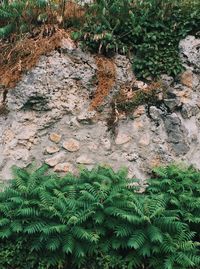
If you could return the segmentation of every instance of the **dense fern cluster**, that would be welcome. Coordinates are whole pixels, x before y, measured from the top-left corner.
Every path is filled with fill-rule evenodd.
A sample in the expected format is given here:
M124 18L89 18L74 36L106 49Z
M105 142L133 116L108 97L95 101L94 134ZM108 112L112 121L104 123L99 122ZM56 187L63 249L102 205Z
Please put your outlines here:
M175 269L198 268L200 261L197 238L195 239L195 226L189 226L192 218L192 224L198 223L199 218L196 204L199 200L199 181L200 175L192 170L180 171L172 167L158 170L159 175L166 177L160 180L160 186L164 186L164 190L160 187L157 180L153 180L152 187L150 184L146 193L141 193L139 189L135 187L135 180L127 180L126 171L122 170L116 173L111 168L99 167L90 171L83 169L78 177L69 174L63 177L47 173L48 166L43 166L35 171L31 171L15 168L15 177L10 186L0 193L0 244L1 248L0 261L0 268L4 269L13 268L27 269L64 268L98 268L107 269L111 268L120 269L142 268L149 269ZM183 192L185 187L187 200L191 194L189 187L189 183L196 184L193 190L197 196L184 209L185 200L182 204L182 195L172 193L176 187ZM179 182L180 186L176 185L175 181Z
M199 242L200 242L200 173L191 167L187 169L183 167L172 166L168 167L163 167L154 169L155 176L158 178L149 179L149 186L147 189L147 193L154 196L158 194L162 194L166 202L167 209L176 211L178 215L181 220L189 225L191 229L195 231Z

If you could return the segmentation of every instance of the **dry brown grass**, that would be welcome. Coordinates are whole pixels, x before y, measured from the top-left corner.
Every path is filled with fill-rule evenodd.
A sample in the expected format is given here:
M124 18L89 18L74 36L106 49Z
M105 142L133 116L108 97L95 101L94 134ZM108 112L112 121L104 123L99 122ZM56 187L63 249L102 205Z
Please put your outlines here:
M14 87L19 80L20 80L23 73L29 70L36 65L41 55L43 55L59 47L62 39L65 38L69 38L69 34L65 31L52 26L45 25L40 28L38 28L33 36L27 35L21 39L13 43L0 43L0 56L1 54L0 63L0 84L5 88L9 88Z
M155 102L159 99L158 94L161 90L161 86L160 82L153 82L140 88L137 84L136 81L133 81L132 84L122 86L122 87L119 93L116 97L114 101L115 102L117 107L122 111L131 112L140 105L141 105L145 104L149 102Z
M66 1L65 5L63 5L64 1L55 0L54 3L58 4L58 8L54 11L49 5L45 11L48 16L48 20L40 27L33 28L33 20L37 20L39 10L38 8L32 9L33 16L29 18L24 10L24 18L31 31L21 37L17 32L11 35L8 40L0 40L0 94L4 96L0 102L1 103L5 104L5 98L8 89L14 87L21 78L22 74L34 67L37 63L41 55L43 55L52 51L59 47L63 38L69 38L71 30L67 31L63 29L64 24L69 22L72 20L78 20L80 23L84 18L85 11L84 8L73 1ZM28 1L26 9L30 8Z

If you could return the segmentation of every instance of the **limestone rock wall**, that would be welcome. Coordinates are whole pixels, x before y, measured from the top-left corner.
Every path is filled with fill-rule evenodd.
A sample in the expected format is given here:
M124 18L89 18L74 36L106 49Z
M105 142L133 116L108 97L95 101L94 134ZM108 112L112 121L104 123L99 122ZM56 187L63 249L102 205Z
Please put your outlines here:
M37 66L26 74L16 87L9 91L7 97L8 112L0 115L0 180L4 181L10 178L10 169L12 165L25 166L33 162L38 165L44 162L48 163L55 172L77 171L79 165L84 165L90 168L96 164L111 165L115 170L125 165L129 170L129 176L135 176L143 180L154 166L175 161L183 161L200 168L199 158L200 154L200 39L189 36L180 42L180 55L187 70L176 81L166 75L162 75L162 83L166 90L166 94L159 106L155 105L149 106L142 105L137 108L130 117L120 117L114 134L108 129L107 120L110 109L109 102L113 95L118 92L121 86L136 79L131 70L131 63L123 56L116 56L114 60L115 70L115 84L109 94L104 100L103 109L92 110L90 104L97 86L97 66L95 56L84 52L72 46L65 46L61 53L55 51L41 58Z

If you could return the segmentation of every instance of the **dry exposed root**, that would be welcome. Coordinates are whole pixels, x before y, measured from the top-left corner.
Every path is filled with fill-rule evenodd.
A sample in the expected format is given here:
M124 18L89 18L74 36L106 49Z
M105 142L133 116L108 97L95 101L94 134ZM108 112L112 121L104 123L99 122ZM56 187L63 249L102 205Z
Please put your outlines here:
M112 60L113 59L109 59L102 56L96 56L96 60L97 68L98 68L97 75L98 85L96 91L94 95L94 98L91 103L90 108L91 109L95 109L99 107L101 105L105 98L107 96L114 85L115 83L116 72L115 69L115 65Z
M61 42L64 37L69 38L69 34L63 30L57 28L52 26L48 27L47 25L39 29L36 30L40 33L33 33L32 36L28 35L18 41L14 43L0 44L0 56L1 54L0 63L0 85L6 88L10 88L15 86L20 79L22 74L36 65L41 55L45 54L59 47Z

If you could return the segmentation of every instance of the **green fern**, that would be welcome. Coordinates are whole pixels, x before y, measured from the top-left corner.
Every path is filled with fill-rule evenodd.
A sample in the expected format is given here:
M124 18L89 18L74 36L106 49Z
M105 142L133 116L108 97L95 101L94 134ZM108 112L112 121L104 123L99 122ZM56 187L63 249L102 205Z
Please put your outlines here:
M171 268L187 269L198 267L200 263L198 244L195 240L195 233L189 229L187 220L183 218L180 208L169 207L169 202L173 200L173 205L180 204L175 200L179 198L167 191L168 186L172 186L166 170L160 172L165 176L163 185L166 193L160 192L158 188L158 180L153 181L152 190L150 185L145 193L138 192L134 185L135 180L127 179L125 169L115 173L111 168L97 167L90 171L83 169L78 177L68 174L62 178L55 174L49 174L47 165L36 170L15 168L13 181L0 195L0 245L8 247L8 253L12 250L13 260L9 255L0 261L1 268L12 268L28 269L24 264L26 259L30 259L29 269L66 268L88 268L88 263L92 269L102 268L112 269L148 268L152 269ZM12 244L19 244L27 248L21 252L26 252L26 256L20 258L20 264L14 260L15 252ZM170 171L170 175L178 181L180 190L189 188L188 176L183 179L188 183L180 181L180 173ZM193 201L181 194L180 197L194 209L192 218L196 218L195 213L198 208ZM190 172L191 178L196 180L197 176ZM193 186L197 198L199 189ZM155 194L150 191L156 189Z
M171 212L175 210L179 218L190 226L191 230L195 231L199 241L200 239L199 235L200 233L200 173L192 167L186 168L173 165L166 167L162 167L154 169L154 173L159 178L154 178L149 180L149 185L146 192L152 196L156 196L159 194L163 195L166 202L166 206Z

